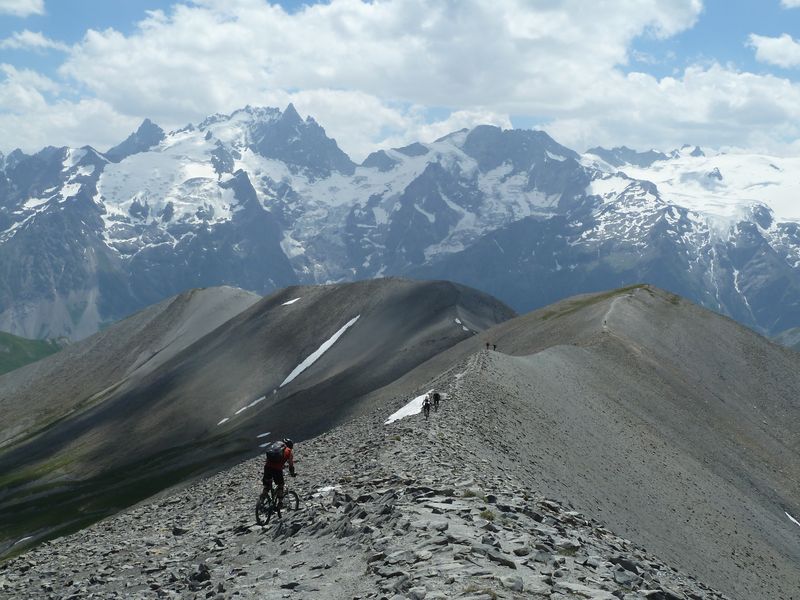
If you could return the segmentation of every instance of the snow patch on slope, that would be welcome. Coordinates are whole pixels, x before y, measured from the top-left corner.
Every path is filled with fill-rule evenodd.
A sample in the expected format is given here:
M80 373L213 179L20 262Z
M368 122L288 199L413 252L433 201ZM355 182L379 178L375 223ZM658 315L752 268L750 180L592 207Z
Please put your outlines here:
M400 409L388 417L388 418L385 422L386 425L390 424L401 419L421 413L425 397L434 391L432 389L416 397L410 401Z
M283 387L295 379L299 375L309 367L317 360L361 317L357 315L336 332L333 336L323 343L315 352L310 355L293 370L280 385L279 387Z

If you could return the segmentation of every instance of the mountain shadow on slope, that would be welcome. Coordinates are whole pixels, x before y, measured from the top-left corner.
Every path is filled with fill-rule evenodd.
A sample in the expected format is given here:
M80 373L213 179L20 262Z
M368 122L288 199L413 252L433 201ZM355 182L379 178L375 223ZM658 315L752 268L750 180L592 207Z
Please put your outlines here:
M389 279L328 286L288 288L261 300L135 379L109 384L92 398L90 404L38 428L17 432L17 443L0 453L3 490L0 494L0 535L6 550L15 538L33 534L34 541L82 526L166 487L258 453L263 434L303 439L327 430L356 410L363 396L394 381L414 367L477 332L514 316L509 308L485 294L451 283ZM288 376L338 332L343 332L333 346L293 379ZM24 385L18 385L9 406L28 392ZM52 396L60 395L57 378L41 385L52 385ZM78 356L74 368L85 368ZM92 381L86 384L93 390L100 386Z

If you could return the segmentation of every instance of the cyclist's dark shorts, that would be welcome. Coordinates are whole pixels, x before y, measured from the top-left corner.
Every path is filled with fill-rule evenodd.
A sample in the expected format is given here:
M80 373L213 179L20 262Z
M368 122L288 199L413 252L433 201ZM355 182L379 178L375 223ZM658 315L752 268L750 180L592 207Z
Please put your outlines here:
M273 469L265 468L263 477L262 482L264 486L268 486L271 479L278 486L283 486L285 481L284 476L283 469Z

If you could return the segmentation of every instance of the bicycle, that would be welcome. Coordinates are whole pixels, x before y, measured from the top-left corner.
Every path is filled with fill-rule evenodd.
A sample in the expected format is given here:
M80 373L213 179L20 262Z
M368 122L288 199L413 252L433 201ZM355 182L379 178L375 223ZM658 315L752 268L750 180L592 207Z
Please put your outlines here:
M259 525L264 526L268 524L274 514L276 514L278 518L282 517L281 511L293 512L299 510L299 497L297 493L290 489L285 484L283 500L279 503L277 496L277 487L271 486L265 497L259 497L255 509L256 521Z

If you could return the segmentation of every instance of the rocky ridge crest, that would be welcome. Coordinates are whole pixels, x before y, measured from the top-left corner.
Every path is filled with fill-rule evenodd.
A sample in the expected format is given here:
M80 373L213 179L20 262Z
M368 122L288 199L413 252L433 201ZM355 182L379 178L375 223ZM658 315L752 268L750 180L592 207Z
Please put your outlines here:
M677 600L725 597L571 508L569 503L548 499L523 486L508 463L495 460L498 453L514 455L508 439L499 439L490 427L481 428L502 406L486 402L473 393L474 383L492 363L492 353L483 350L425 385L446 392L441 409L426 421L421 414L384 426L388 412L383 406L296 447L298 477L287 481L301 496L301 510L263 528L255 525L252 509L260 489L261 459L257 458L111 518L66 538L58 539L0 565L0 592L13 597L72 598L384 598L389 599L494 598L623 599ZM396 398L391 407L400 408L408 398Z

